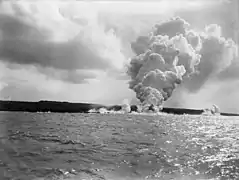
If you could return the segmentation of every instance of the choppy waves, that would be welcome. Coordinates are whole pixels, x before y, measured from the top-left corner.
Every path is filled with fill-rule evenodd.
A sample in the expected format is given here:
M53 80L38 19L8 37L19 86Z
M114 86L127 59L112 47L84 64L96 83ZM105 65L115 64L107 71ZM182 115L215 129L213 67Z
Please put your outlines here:
M186 179L190 180L203 179L239 179L239 120L233 117L207 116L179 116L162 114L157 116L135 115L120 114L116 115L110 114L106 115L98 114L69 114L47 113L36 114L32 113L15 113L5 112L0 114L0 169L3 175L1 179L39 180L48 179L69 179L73 180L84 179L173 179Z

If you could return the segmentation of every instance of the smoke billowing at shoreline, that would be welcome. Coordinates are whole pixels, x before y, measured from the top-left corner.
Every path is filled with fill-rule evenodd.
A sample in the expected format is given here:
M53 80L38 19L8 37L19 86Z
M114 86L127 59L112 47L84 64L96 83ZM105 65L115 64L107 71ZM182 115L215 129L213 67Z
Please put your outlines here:
M136 55L131 60L127 72L131 79L128 86L136 93L136 96L144 106L152 105L161 108L165 101L167 101L172 95L179 85L189 92L192 93L199 91L204 84L209 78L218 76L222 72L229 67L237 55L237 45L232 39L228 39L222 36L222 31L220 26L216 24L207 25L202 32L194 31L190 24L180 17L175 17L154 26L153 31L146 36L139 36L136 41L131 44L132 49Z
M164 0L156 1L120 1L103 3L96 1L73 1L65 2L60 0L52 1L0 1L0 98L5 99L9 97L13 100L28 101L50 100L55 101L81 102L98 103L107 105L120 104L124 98L132 99L130 104L137 104L138 99L147 104L156 104L160 110L162 105L169 107L190 108L202 108L216 104L224 111L239 112L238 79L239 75L238 71L239 65L237 60L225 57L230 56L231 52L226 46L231 46L229 37L238 43L238 1L210 1L199 0L195 1L183 0L168 1ZM182 18L175 21L169 19L177 16ZM125 73L125 65L129 65L129 72ZM131 90L127 87L130 78L130 84ZM138 98L136 102L135 89ZM128 106L125 106L125 111L128 111ZM230 90L231 96L227 96Z

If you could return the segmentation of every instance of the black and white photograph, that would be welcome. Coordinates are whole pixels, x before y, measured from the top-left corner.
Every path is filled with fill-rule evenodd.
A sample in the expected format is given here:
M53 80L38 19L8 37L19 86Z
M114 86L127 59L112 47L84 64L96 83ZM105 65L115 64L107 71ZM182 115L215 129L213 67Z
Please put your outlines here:
M0 180L239 180L239 0L0 0Z

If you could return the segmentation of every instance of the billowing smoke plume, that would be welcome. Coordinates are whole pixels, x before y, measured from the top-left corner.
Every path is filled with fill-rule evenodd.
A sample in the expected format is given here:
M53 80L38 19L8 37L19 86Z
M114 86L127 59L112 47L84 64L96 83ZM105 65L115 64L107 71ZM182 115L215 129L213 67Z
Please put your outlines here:
M131 111L131 107L128 99L124 99L122 105L122 111L126 113L129 113Z
M177 86L185 80L190 81L192 77L198 80L197 86L195 90L199 89L206 79L211 75L219 73L231 64L232 59L236 56L236 45L232 40L223 38L221 35L221 29L218 25L214 24L207 26L203 32L196 32L190 28L190 25L184 20L178 17L176 17L155 26L152 32L147 36L140 36L136 41L131 44L132 48L136 55L136 56L132 58L128 68L128 74L131 78L129 86L136 94L136 96L142 104L152 105L158 107L162 107L164 101L168 100ZM187 84L189 88L190 83Z
M203 114L206 115L216 115L220 114L220 110L218 106L214 104L213 103L212 107L208 108L205 108Z

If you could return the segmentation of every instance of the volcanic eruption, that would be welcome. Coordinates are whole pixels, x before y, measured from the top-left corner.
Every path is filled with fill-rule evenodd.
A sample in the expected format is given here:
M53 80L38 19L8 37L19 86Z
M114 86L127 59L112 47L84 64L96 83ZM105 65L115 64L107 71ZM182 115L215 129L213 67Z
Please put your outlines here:
M220 67L228 67L237 52L236 45L233 40L225 38L221 36L221 30L220 26L213 24L206 26L204 32L198 32L190 28L189 23L179 17L175 17L156 25L153 29L147 36L139 36L136 41L131 44L131 47L135 55L131 60L129 64L127 73L130 77L129 88L133 90L136 94L136 96L142 104L143 107L149 107L154 106L156 111L161 109L164 102L170 98L173 92L185 79L189 80L197 80L199 77L201 81L197 85L199 89L203 82L201 76L205 78L211 73L218 73L224 69ZM208 75L204 76L202 68L212 68ZM186 88L190 88L190 83L187 84Z

